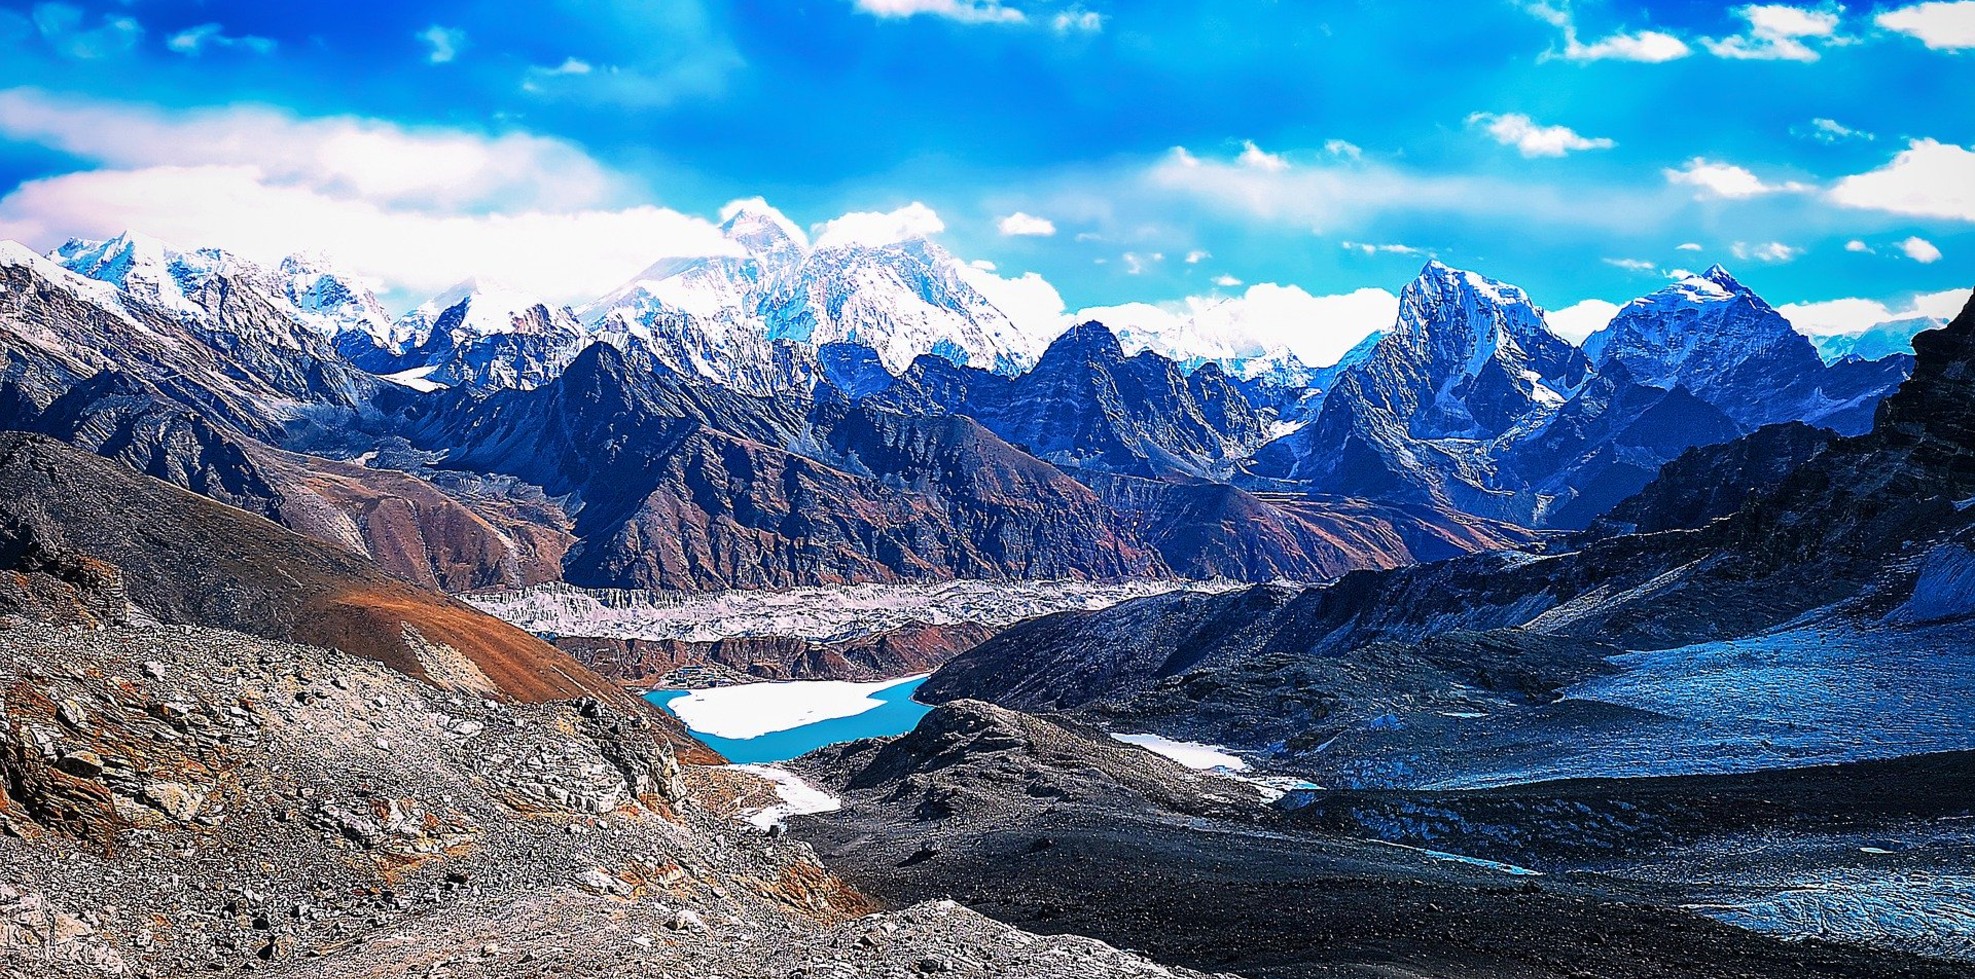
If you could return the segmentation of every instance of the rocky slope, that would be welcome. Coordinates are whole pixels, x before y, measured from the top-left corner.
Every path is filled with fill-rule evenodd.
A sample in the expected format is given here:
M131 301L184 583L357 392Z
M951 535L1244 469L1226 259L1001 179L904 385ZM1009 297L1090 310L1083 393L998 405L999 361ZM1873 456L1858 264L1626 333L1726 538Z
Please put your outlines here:
M1187 373L1176 363L1149 351L1127 358L1112 331L1093 321L1071 329L1053 341L1033 368L1012 378L954 365L938 358L923 357L873 400L897 411L946 412L967 415L1023 450L1062 467L1149 476L1224 477L1268 437L1268 421L1218 366L1208 365Z
M1796 420L1855 434L1869 427L1874 408L1911 368L1902 357L1827 365L1782 316L1718 267L1630 303L1579 352L1550 333L1539 311L1519 289L1432 262L1402 295L1399 325L1362 362L1342 371L1311 423L1261 449L1246 470L1251 484L1432 505L1531 526L1579 529L1643 487L1664 464L1690 448L1726 442L1765 424Z
M733 819L734 778L712 770L685 772L643 719L596 703L504 704L434 688L377 664L322 649L180 626L79 631L9 620L0 626L12 655L1 669L0 749L4 930L0 935L0 970L19 975L93 977L245 970L284 976L482 975L710 976L818 974L1004 976L1188 976L1089 940L1026 935L943 901L883 912L818 865L807 847L753 832Z
M811 416L801 400L755 398L684 378L607 345L593 345L557 381L532 391L503 391L483 399L465 395L409 421L414 443L448 451L446 468L504 474L583 502L572 529L579 542L564 564L568 581L586 586L663 588L771 587L820 582L934 580L955 577L1134 577L1162 572L1157 557L1118 531L1112 516L1089 490L962 417L906 417L862 406L823 405Z
M845 796L842 810L793 818L790 830L863 887L895 902L948 893L1004 921L1039 930L1083 930L1190 965L1260 977L1375 976L1659 976L1671 971L1704 976L1955 975L1956 964L1809 941L1790 942L1717 923L1680 907L1692 891L1587 874L1542 877L1429 849L1391 845L1366 829L1265 807L1254 785L1196 771L1082 729L968 700L937 707L904 737L836 746L799 759L795 765ZM1414 814L1390 800L1399 827Z
M1915 376L1881 405L1873 433L1835 441L1731 514L1697 529L1607 537L1556 548L1555 553L1475 555L1397 571L1353 573L1328 586L1301 590L1264 587L1219 596L1169 595L1129 602L1097 613L1063 613L1010 629L941 669L917 694L930 702L970 696L1018 706L1116 705L1196 667L1228 667L1270 652L1302 657L1336 656L1384 642L1412 644L1461 631L1606 642L1632 649L1657 649L1761 633L1816 609L1868 621L1919 601L1934 621L1975 611L1963 577L1951 572L1975 517L1964 504L1975 491L1975 301L1948 328L1921 335Z
M359 557L127 469L118 463L39 437L7 432L0 437L0 514L6 529L7 553L40 555L42 562L114 569L105 586L115 587L128 603L100 621L158 622L224 628L274 639L311 642L367 656L434 685L483 695L535 700L596 696L622 701L617 689L536 638L451 599L405 585ZM93 585L80 581L69 588L86 604Z

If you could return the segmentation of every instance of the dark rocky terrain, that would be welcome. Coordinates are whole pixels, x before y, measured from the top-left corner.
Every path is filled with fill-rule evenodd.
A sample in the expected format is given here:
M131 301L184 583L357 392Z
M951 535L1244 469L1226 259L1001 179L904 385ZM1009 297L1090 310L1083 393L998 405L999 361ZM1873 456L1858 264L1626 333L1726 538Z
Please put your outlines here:
M941 901L884 912L819 866L806 846L757 833L732 821L733 790L712 774L684 773L646 719L589 700L535 705L497 703L432 687L379 664L326 650L189 627L54 628L7 619L0 738L1 887L0 972L23 976L170 976L247 971L293 976L480 975L696 976L777 975L1183 976L1087 939L1033 937Z
M1722 924L1677 907L1691 896L1680 884L1663 885L1598 874L1530 875L1387 843L1369 825L1328 820L1310 806L1288 812L1264 805L1251 784L1199 773L1080 729L970 701L956 701L932 711L911 734L880 742L852 742L804 757L796 765L846 795L844 810L794 819L792 832L875 896L901 904L946 895L1007 922L1035 930L1087 932L1179 963L1255 976L1959 976L1970 970L1950 963L1810 941L1791 942ZM1809 822L1830 809L1816 799L1829 784L1813 774L1779 808L1795 805ZM1897 821L1900 806L1863 810L1852 825L1867 832ZM1778 793L1788 779L1724 790L1723 801ZM1720 825L1782 824L1783 817L1756 815ZM1357 812L1347 795L1335 811Z

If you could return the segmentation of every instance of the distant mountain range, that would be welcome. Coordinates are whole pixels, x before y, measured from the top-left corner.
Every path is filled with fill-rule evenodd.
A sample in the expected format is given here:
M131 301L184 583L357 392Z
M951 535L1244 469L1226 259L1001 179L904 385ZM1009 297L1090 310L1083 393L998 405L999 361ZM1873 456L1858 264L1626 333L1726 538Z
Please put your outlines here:
M1560 339L1521 289L1433 261L1402 292L1398 319L1331 366L1314 370L1282 352L1245 356L1204 321L1154 343L1091 321L1046 338L1019 327L971 284L963 263L931 242L816 244L766 205L737 207L722 227L733 254L660 263L599 300L571 310L486 283L467 282L393 319L357 278L300 255L269 269L217 249L183 250L137 235L69 243L45 258L11 244L0 250L0 385L9 427L48 435L371 558L403 579L454 590L564 579L585 585L689 589L955 578L1197 576L1307 580L1532 542L1549 530L1587 527L1685 453L1785 421L1855 435L1912 367L1910 354L1824 359L1783 317L1719 267L1634 301L1580 347Z

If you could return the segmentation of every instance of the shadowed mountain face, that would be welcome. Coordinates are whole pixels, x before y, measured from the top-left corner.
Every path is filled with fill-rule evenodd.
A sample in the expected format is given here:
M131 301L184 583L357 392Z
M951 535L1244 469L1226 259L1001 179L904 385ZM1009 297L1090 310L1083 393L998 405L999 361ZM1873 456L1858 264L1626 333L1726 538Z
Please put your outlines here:
M663 588L768 587L821 582L933 580L955 577L1132 577L1163 572L1156 554L1124 535L1094 494L1058 470L1010 447L970 420L956 416L911 417L862 406L811 405L791 398L757 398L694 382L606 345L592 345L557 381L532 391L503 391L486 398L462 397L412 423L414 443L434 447L467 446L447 456L446 466L509 475L581 501L573 530L580 543L564 563L570 581L585 585Z
M1631 303L1579 352L1548 332L1540 312L1519 289L1433 263L1403 293L1399 324L1361 363L1342 372L1310 425L1259 450L1247 471L1259 484L1392 501L1420 502L1531 526L1580 529L1649 482L1661 466L1693 447L1722 443L1770 422L1802 421L1854 435L1868 428L1874 406L1903 379L1911 363L1899 357L1825 365L1782 316L1718 267Z
M1919 360L1912 379L1882 404L1872 433L1833 441L1778 481L1745 460L1775 455L1776 432L1753 435L1736 451L1697 455L1662 478L1692 480L1694 467L1717 458L1727 471L1702 477L1746 486L1747 498L1732 514L1697 529L1609 537L1544 556L1508 553L1470 556L1388 572L1355 572L1329 586L1300 590L1264 587L1221 595L1170 595L1130 602L1099 612L1058 614L1012 628L942 668L918 692L931 701L968 697L1021 706L1075 707L1130 698L1190 669L1238 664L1267 652L1329 657L1381 642L1416 643L1451 633L1509 630L1651 649L1757 633L1811 610L1839 604L1851 615L1906 614L1928 622L1975 613L1962 556L1975 529L1975 402L1975 301L1949 327L1918 337ZM1668 517L1638 516L1674 525L1694 523L1716 503L1683 501L1678 487L1654 487L1641 498L1667 500Z
M1155 477L1174 475L1193 477L1224 476L1267 438L1267 420L1218 366L1208 365L1186 374L1173 362L1148 351L1128 358L1110 330L1092 321L1073 328L1054 341L1033 369L1014 378L957 366L937 357L922 357L890 387L871 399L894 410L917 412L940 411L970 416L1000 437L1041 458L1064 467Z

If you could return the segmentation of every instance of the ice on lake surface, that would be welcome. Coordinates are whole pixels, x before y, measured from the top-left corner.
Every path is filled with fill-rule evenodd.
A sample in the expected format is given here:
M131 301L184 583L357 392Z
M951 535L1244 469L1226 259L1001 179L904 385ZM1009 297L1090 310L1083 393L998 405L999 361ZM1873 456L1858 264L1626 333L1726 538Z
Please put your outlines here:
M931 708L911 699L926 677L872 683L809 681L748 684L697 691L665 690L648 692L647 699L679 716L696 737L734 763L763 764L788 760L829 745L864 738L900 735L910 730Z

